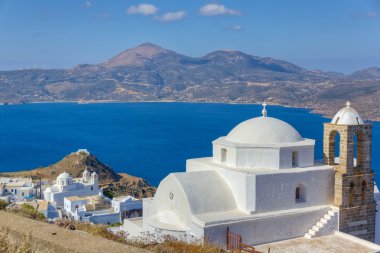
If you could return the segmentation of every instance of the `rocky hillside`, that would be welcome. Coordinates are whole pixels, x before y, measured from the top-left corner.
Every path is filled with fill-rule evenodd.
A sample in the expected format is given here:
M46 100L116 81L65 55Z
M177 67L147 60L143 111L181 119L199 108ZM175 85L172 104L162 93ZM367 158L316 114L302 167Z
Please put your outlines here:
M255 103L260 103L264 100L268 103L296 107L305 107L330 116L345 104L345 100L352 100L353 105L362 112L363 118L380 120L380 112L377 108L380 92L380 68L371 68L356 72L350 75L345 75L341 73L308 70L288 62L266 57L259 57L246 54L242 52L222 50L212 52L202 57L189 57L150 43L146 43L136 47L126 50L102 63L96 64L83 64L71 69L32 69L12 71L0 71L0 102L7 103L47 102L68 101L130 101L175 101L198 102Z
M2 173L3 175L16 176L32 177L36 176L41 178L55 180L60 173L66 172L71 174L75 178L81 178L84 170L87 168L90 172L95 171L99 176L100 186L103 188L104 192L112 196L132 195L139 198L146 197L150 197L154 195L156 189L144 180L144 179L136 177L123 173L118 174L112 170L113 169L101 162L94 156L86 152L80 151L69 154L60 161L52 165L45 167L32 170L8 173Z

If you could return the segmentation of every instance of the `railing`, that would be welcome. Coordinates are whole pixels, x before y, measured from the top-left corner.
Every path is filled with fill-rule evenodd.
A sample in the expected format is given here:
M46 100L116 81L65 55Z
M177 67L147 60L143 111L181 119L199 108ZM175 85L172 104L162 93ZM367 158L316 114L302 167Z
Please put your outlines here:
M238 252L259 253L263 253L256 250L255 247L248 245L242 243L242 239L241 235L236 233L230 232L229 228L227 228L227 250L231 250L233 252ZM268 250L268 253L270 253L270 247Z

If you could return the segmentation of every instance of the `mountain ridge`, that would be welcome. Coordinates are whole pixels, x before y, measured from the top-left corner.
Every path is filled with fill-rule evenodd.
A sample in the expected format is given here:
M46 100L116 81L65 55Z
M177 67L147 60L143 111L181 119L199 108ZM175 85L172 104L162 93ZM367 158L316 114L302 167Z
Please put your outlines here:
M76 101L85 102L104 101L137 102L151 101L161 102L171 101L192 102L247 103L261 103L265 100L268 104L309 108L330 117L343 106L346 100L351 100L356 109L363 111L363 118L375 120L380 120L380 113L376 106L380 101L380 70L376 67L355 72L349 75L340 73L306 69L289 62L268 57L258 57L234 50L217 50L200 57L189 57L150 43L145 43L136 47L125 50L104 62L96 64L80 64L70 69L35 69L8 71L0 71L0 103L16 104L20 103L41 102Z

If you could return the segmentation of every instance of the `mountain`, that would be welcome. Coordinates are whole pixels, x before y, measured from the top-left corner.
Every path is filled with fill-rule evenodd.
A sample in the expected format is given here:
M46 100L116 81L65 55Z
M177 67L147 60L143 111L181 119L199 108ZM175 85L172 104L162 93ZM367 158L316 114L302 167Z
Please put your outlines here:
M37 177L51 180L55 180L58 175L64 172L71 174L75 178L81 178L85 169L89 170L91 172L96 172L99 176L99 183L105 193L111 196L131 195L140 198L153 196L155 192L155 188L141 178L136 177L123 173L116 173L107 165L101 162L93 155L86 152L78 151L79 152L74 152L68 155L58 162L49 166L27 171L11 172L0 173L3 175L29 177Z
M369 68L354 72L349 76L353 79L360 80L380 80L380 68L374 67L370 68Z
M325 72L318 70L308 70L294 64L285 61L267 57L259 57L232 50L218 50L201 57L189 57L150 43L145 43L136 47L126 50L104 62L97 64L81 64L71 69L33 69L9 71L0 71L0 103L56 102L63 101L97 102L106 101L126 101L130 102L153 101L219 102L234 103L260 103L265 100L269 103L289 106L310 108L317 112L330 116L343 106L346 100L351 100L357 109L363 112L363 116L368 119L380 119L380 113L376 106L379 101L380 90L379 69L375 68L359 71L349 75L333 72Z

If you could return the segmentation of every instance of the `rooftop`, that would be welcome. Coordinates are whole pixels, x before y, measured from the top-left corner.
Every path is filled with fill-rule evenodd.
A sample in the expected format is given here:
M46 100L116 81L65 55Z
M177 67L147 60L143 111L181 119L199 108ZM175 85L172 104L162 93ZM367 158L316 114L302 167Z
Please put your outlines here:
M360 253L375 252L379 252L380 246L352 236L338 232L338 233L332 235L310 239L304 238L304 237L293 239L276 242L255 246L256 250L263 252L268 252L268 248L270 247L271 252L282 253L287 253L291 252L294 253L312 253L316 252L321 253Z

